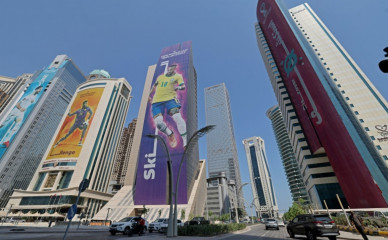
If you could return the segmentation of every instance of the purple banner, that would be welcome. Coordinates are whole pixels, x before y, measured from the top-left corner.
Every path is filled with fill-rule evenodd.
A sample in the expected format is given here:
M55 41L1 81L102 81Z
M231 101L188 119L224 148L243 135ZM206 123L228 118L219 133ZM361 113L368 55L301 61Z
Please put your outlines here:
M173 184L173 192L175 192L175 185L180 163L187 140L186 116L187 102L187 86L188 74L190 66L191 41L190 41L164 48L161 53L154 75L148 101L139 154L136 182L136 189L134 201L136 205L140 205L147 204L152 205L169 204L168 192L169 180L167 164L167 152L162 142L157 139L146 137L147 133L157 135L163 138L167 146L172 163L174 183ZM181 174L179 182L178 204L187 204L187 184L186 165L185 162L182 166Z

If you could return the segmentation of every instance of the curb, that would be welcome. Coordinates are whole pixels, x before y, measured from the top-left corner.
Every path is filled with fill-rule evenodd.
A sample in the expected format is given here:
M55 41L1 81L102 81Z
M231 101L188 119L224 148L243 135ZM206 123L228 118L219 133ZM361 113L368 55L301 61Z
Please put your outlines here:
M383 231L377 230L366 228L364 228L365 234L371 236L378 236L387 237L388 235L388 231ZM339 230L348 232L360 234L359 233L354 226L344 226L338 225L338 228Z

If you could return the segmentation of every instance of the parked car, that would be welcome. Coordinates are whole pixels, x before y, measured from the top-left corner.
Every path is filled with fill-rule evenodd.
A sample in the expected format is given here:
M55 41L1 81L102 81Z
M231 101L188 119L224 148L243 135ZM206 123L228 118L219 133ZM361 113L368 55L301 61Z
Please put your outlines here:
M161 227L161 225L165 220L169 220L166 218L159 218L157 219L153 222L149 224L149 228L148 229L151 234L154 231L159 231Z
M278 222L274 219L270 219L270 218L266 220L265 225L265 229L268 230L270 228L276 228L274 229L279 230Z
M287 226L287 231L292 239L297 235L306 235L308 240L315 240L317 236L322 237L327 237L331 240L336 240L336 238L339 234L339 231L335 223L328 215L324 214L306 214L302 215L297 215Z
M189 225L199 225L206 224L210 224L210 222L203 217L194 217L193 219L189 221Z
M166 221L162 221L164 222L161 224L159 232L161 233L165 233L167 232L168 224L168 219L164 220ZM184 225L184 224L181 220L177 219L177 226L180 227L180 226L183 227Z
M132 217L127 217L120 220L119 221L112 224L111 225L109 229L109 233L110 231L111 235L115 235L117 232L121 232L124 234L122 235L127 235L130 233L130 229L132 228L134 224L141 219L141 217L135 216L130 216ZM144 231L148 231L147 230L149 226L148 222L144 219L145 222Z
M279 227L285 227L285 223L281 220L278 220L277 222Z

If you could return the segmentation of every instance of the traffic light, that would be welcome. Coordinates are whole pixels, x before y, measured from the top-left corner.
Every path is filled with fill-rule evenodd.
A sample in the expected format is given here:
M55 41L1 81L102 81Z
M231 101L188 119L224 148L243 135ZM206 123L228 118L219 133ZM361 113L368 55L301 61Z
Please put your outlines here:
M379 66L380 70L385 73L388 73L388 59L386 59L381 61L380 60ZM385 52L386 52L385 57L388 57L388 47L387 47L382 50Z

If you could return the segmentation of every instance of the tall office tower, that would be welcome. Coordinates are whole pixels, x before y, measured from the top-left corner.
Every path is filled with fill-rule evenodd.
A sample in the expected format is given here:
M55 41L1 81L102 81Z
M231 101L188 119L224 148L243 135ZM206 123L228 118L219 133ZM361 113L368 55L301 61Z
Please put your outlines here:
M173 192L177 193L178 213L178 219L184 210L186 217L191 214L198 215L203 213L206 200L206 164L204 160L199 160L198 144L194 142L188 145L189 140L197 130L197 76L193 65L191 41L187 41L163 48L157 64L149 66L146 78L137 120L133 142L124 185L94 218L94 220L104 221L106 217L114 222L129 215L140 214L145 204L149 210L147 218L150 222L160 216L167 217L169 213L169 183L170 183L167 165L168 155L172 161L173 182L172 186ZM180 172L179 184L176 190L178 173ZM180 162L185 155L186 161ZM187 153L183 156L185 149Z
M229 95L224 83L222 83L205 89L205 97L206 125L214 125L217 127L207 135L207 147L208 169L209 178L217 176L221 172L225 172L228 180L233 180L235 181L238 194L239 207L243 207L243 194L241 190L241 179L238 158L231 112Z
M125 78L111 78L105 71L99 79L91 77L84 83L78 86L76 92L64 114L59 125L57 124L55 133L52 137L51 141L27 190L15 190L9 204L14 204L12 209L23 209L27 208L43 214L51 204L51 211L60 216L68 211L69 206L74 203L78 193L78 187L83 179L88 179L90 183L86 190L81 195L81 199L78 203L78 213L82 212L87 213L90 218L113 196L107 193L112 171L114 158L129 106L131 87Z
M7 77L1 76L0 77L0 118L1 120L6 113L12 106L12 102L18 100L24 92L25 88L28 87L29 83L31 82L32 74L23 74L15 79Z
M264 140L259 137L252 137L243 140L243 142L247 158L250 177L255 206L259 217L272 217L277 216L278 212L278 208L276 198L268 165L268 161L266 156L265 149Z
M291 14L283 5L282 1L259 0L257 14L259 22L256 26L259 47L278 98L284 93L288 95L290 100L289 105L279 101L280 108L287 123L289 119L287 107L292 106L295 116L307 143L307 149L301 149L303 159L297 158L309 194L312 201L323 206L326 199L335 199L335 193L342 191L350 207L355 208L388 207L388 169L385 160L387 144L382 134L387 116L387 108L385 99L381 96L347 53L307 4L302 5L291 10ZM319 161L310 161L309 153L323 158ZM289 131L289 134L293 140L293 131ZM317 173L310 167L317 167ZM294 145L294 150L299 148ZM324 165L314 165L319 163ZM325 160L326 156L329 162Z
M129 123L128 127L123 130L116 154L112 175L112 180L116 182L114 187L114 191L120 190L120 189L124 184L124 182L128 168L129 159L130 155L135 132L137 119L133 119L131 123Z
M29 85L26 89L20 89L23 94L17 100L12 102L12 107L0 121L0 186L0 208L4 208L15 189L26 189L28 186L48 146L57 126L71 99L78 85L85 81L85 77L72 60L65 55L58 55L49 66L42 71L37 72Z
M293 201L296 202L300 199L303 199L305 204L310 204L310 199L307 192L304 182L299 169L297 160L296 160L290 140L282 114L278 106L272 106L267 112L267 117L271 120L273 129L278 147L280 154L282 158L283 165L286 175Z

